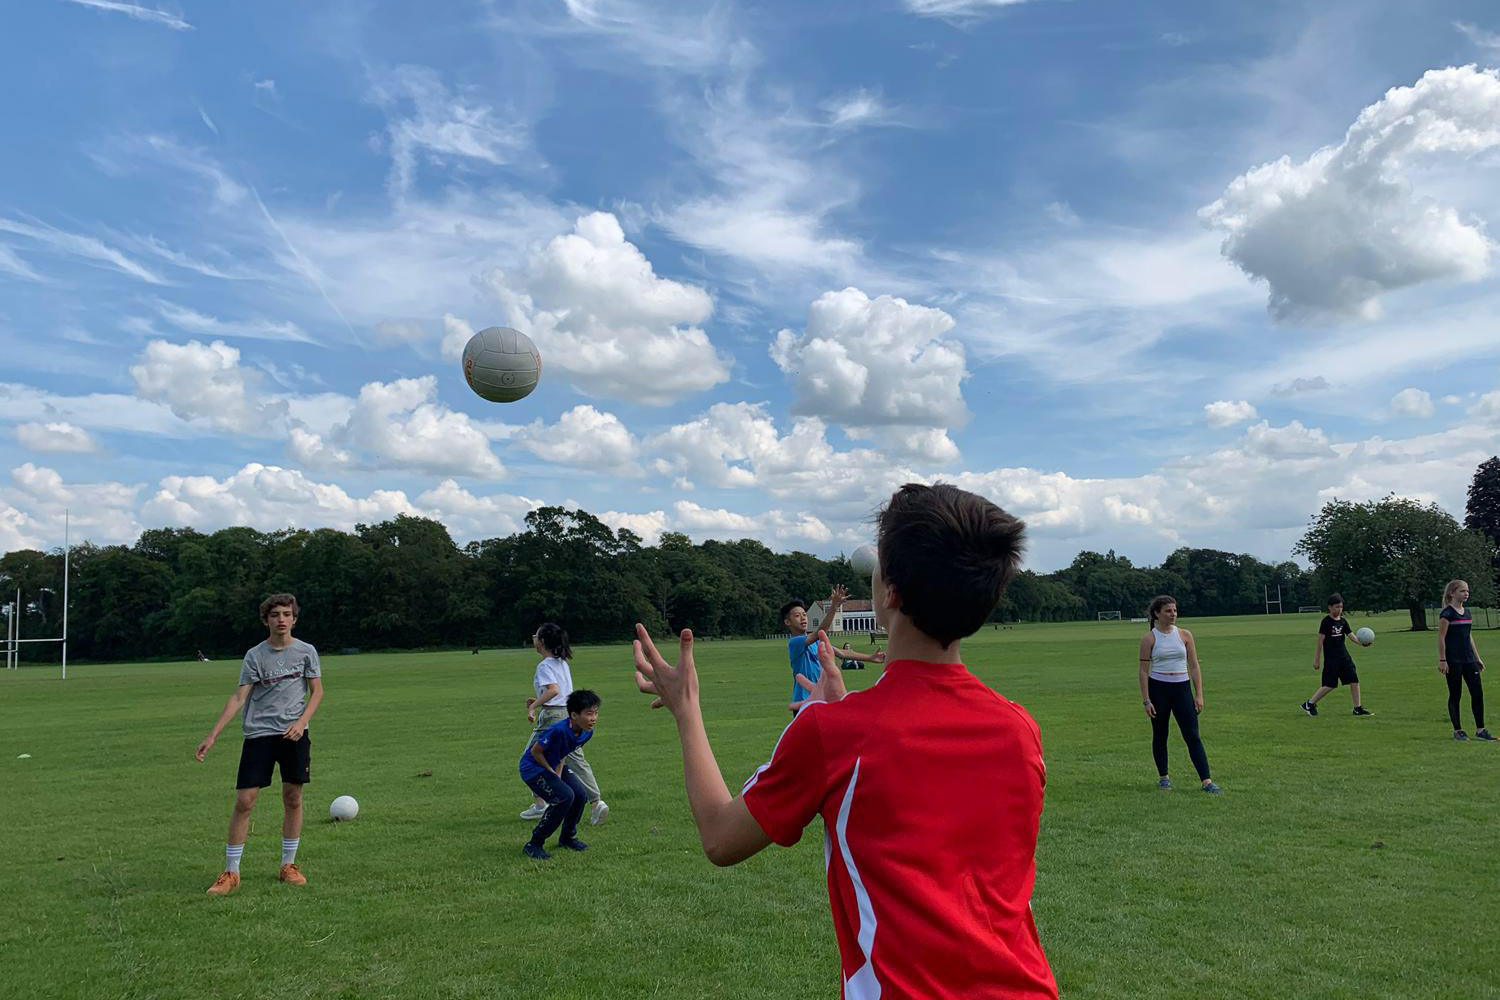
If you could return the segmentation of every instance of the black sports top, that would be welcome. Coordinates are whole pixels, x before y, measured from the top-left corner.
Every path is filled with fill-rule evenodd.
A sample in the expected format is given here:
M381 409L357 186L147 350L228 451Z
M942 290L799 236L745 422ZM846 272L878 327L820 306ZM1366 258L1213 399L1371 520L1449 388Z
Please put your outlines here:
M1451 606L1445 606L1439 616L1449 622L1446 634L1446 658L1450 664L1468 664L1477 662L1471 638L1472 620L1470 613L1466 610L1460 613Z

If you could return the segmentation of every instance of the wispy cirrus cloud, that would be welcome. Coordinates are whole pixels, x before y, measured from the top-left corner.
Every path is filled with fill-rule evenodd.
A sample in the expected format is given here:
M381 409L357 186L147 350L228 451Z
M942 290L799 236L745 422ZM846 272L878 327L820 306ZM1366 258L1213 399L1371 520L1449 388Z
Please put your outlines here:
M123 14L133 19L160 24L177 31L193 30L193 26L178 15L159 9L109 0L64 0L76 5L108 12Z
M991 15L1007 7L1020 5L1028 0L904 0L904 6L909 12L919 16L952 19L970 19Z
M169 282L121 252L94 237L71 233L40 223L27 222L0 216L0 231L27 238L50 250L100 263L152 285L164 285Z

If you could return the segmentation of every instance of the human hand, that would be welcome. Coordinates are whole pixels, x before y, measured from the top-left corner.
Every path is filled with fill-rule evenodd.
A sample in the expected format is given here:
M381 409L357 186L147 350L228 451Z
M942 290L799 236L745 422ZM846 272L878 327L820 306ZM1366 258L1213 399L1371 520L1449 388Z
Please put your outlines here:
M844 585L840 584L833 587L830 594L830 606L835 607L840 605L847 599L848 595L847 589Z
M1446 676L1449 672L1448 664L1444 661L1439 661L1438 668L1439 672Z
M636 623L637 637L634 643L636 685L640 691L654 696L651 708L667 708L674 716L697 703L699 686L693 654L693 636L690 629L684 629L680 635L679 661L675 666L668 664L658 651L644 624Z
M880 663L882 664L886 662L887 658L887 653L882 650L876 652L872 657L872 662Z
M1195 711L1200 714L1204 709L1204 700L1201 694L1195 694L1194 699Z
M1154 719L1156 716L1156 711L1152 702L1148 700L1143 702L1145 712L1150 719Z
M214 737L209 737L199 744L195 752L196 759L200 762L204 761L207 753L214 745L216 741Z
M817 634L820 671L819 679L814 682L799 674L796 678L796 683L809 693L809 700L831 702L841 701L847 693L841 670L837 667L832 647L827 638L826 632L820 629ZM796 709L800 703L794 703L792 707Z
M306 724L303 720L299 719L284 733L284 738L293 741L300 740L305 733L306 729Z

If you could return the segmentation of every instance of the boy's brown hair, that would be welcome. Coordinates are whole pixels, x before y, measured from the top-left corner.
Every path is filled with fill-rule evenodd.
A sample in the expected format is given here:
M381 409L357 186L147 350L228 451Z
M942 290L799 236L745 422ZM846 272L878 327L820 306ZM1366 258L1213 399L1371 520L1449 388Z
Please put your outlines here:
M259 609L260 620L264 623L269 613L273 608L281 606L289 606L292 610L294 618L300 617L300 611L296 597L287 593L280 593L271 595L261 602Z
M1025 524L988 500L950 484L938 483L932 485L906 484L896 491L876 519L881 576L900 594L901 609L919 630L946 646L977 631L993 611L1018 568L1024 547Z

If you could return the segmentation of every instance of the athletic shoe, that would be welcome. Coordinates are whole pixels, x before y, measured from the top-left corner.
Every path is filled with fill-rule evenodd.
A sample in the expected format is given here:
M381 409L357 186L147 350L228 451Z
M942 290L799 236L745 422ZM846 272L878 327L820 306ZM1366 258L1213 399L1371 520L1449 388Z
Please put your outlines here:
M1173 785L1169 777L1164 776L1159 779L1158 788L1162 790L1173 790Z
M298 866L294 863L289 863L281 866L279 877L280 881L291 885L302 886L307 884L307 880L305 876L301 874Z
M533 820L541 818L546 812L546 808L533 803L519 814L520 818L526 820Z
M1497 738L1486 728L1477 731L1475 735L1476 738L1483 741L1492 742L1497 741Z
M609 814L609 807L604 800L600 799L595 801L591 810L588 822L592 825L598 825L604 823Z
M1352 715L1359 717L1365 717L1372 716L1375 714L1361 706L1356 706L1353 710Z
M1211 781L1202 787L1205 793L1216 795L1223 794L1224 790L1214 782Z
M1304 701L1300 706L1304 712L1311 717L1316 717L1318 714L1318 710L1315 704L1310 701Z
M523 853L535 861L548 861L552 860L552 855L541 846L528 841L523 847Z
M225 871L218 877L213 885L207 890L207 894L218 896L226 895L237 889L240 883L240 877L238 873Z
M1463 730L1455 730L1453 739L1456 741L1465 742L1469 741L1469 738Z
M579 852L587 851L588 845L575 837L564 840L559 840L558 846Z

